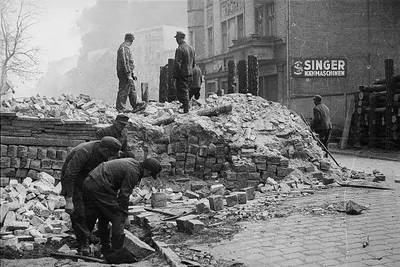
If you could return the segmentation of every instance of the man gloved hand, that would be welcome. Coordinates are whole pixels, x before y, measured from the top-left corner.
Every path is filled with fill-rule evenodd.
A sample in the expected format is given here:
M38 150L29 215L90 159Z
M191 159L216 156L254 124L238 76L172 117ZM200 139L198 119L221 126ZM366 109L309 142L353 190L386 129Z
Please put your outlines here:
M66 197L65 212L71 215L74 211L74 206L73 202L72 197L68 197L67 199Z

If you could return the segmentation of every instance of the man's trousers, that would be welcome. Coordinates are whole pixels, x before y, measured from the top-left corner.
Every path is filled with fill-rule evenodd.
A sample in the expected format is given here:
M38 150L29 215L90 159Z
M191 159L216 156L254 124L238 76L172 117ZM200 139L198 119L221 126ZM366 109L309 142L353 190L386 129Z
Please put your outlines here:
M137 105L137 96L134 83L133 85L129 84L129 81L126 74L127 73L123 73L119 72L117 74L119 81L119 86L117 96L116 104L116 108L118 111L122 111L125 109L126 105L127 98L129 97L129 101L133 109L136 109Z

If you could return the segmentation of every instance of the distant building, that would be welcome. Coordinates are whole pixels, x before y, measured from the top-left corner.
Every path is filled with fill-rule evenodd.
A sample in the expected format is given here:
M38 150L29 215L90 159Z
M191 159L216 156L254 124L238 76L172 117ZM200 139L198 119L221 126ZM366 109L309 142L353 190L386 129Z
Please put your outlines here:
M149 85L149 93L150 99L158 100L159 77L160 71L160 66L163 66L167 64L169 58L174 58L175 52L177 45L175 38L176 31L180 31L187 32L188 29L170 26L163 25L155 27L142 29L134 32L135 40L132 45L131 49L134 59L135 68L134 72L140 82L147 82ZM139 95L140 93L140 88L136 88Z
M351 99L344 94L357 91L360 84L371 84L374 79L384 77L384 59L393 57L395 64L395 73L400 73L400 1L376 0L317 0L188 0L188 27L189 35L196 49L197 61L205 74L206 94L214 93L219 89L227 90L227 66L229 60L239 61L255 54L259 61L259 95L269 100L280 102L309 117L312 116L312 100L308 97L319 93L324 96L324 101L331 108L334 122L341 124L344 120L345 108Z

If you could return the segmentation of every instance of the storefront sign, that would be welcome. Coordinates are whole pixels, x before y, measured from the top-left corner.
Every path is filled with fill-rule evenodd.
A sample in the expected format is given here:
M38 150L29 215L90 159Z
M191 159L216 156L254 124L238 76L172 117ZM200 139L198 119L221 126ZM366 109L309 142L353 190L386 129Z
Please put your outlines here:
M347 77L347 59L343 58L327 59L319 59L312 58L308 59L295 59L292 68L292 78L309 78L330 77L334 78L343 77Z

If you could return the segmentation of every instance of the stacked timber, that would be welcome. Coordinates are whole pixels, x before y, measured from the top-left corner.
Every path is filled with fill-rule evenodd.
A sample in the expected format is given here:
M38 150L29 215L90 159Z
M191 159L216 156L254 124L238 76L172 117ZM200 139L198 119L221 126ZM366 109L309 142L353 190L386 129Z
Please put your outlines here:
M376 79L371 86L359 86L359 93L356 97L355 102L357 113L357 131L360 144L383 149L400 149L400 75L393 75L393 60L385 60L385 79Z

